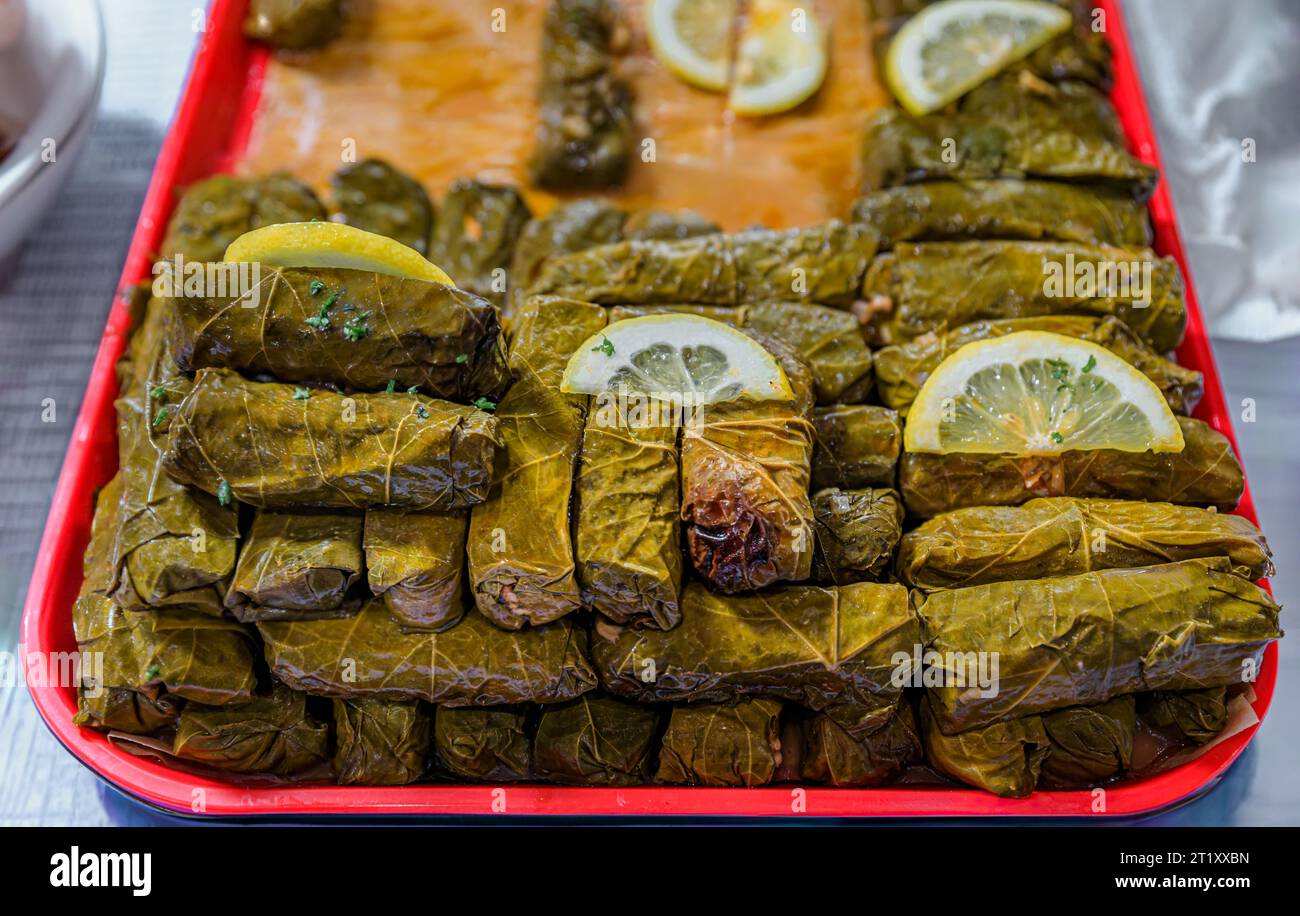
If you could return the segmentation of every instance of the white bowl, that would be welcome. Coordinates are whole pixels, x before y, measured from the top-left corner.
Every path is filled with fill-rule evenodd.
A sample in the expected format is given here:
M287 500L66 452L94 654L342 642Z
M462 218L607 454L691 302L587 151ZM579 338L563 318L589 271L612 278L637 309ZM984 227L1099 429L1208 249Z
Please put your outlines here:
M105 68L105 42L103 22L97 0L27 0L25 28L17 43L0 48L0 119L20 130L15 147L0 161L0 284L26 235L40 222L71 173L93 127Z

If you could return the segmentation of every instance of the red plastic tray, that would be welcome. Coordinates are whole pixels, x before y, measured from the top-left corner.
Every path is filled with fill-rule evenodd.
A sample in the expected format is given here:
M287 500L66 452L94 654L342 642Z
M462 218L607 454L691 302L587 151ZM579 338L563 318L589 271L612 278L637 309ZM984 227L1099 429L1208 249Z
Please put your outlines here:
M1040 791L1024 799L1002 799L974 789L922 786L864 789L789 786L749 789L639 787L623 789L542 786L422 785L392 788L317 786L244 787L183 773L112 747L102 734L74 726L75 688L31 685L31 694L48 727L70 752L115 787L150 804L181 813L212 816L391 815L462 815L877 816L1096 816L1091 791ZM157 162L122 274L121 289L148 277L179 187L232 166L242 154L252 127L268 54L246 42L239 30L247 0L212 0L206 32L193 63L188 85ZM54 497L26 601L21 639L27 653L75 651L70 612L81 582L81 557L89 537L94 492L111 478L117 466L114 365L125 345L129 321L126 306L118 298L112 306ZM1205 374L1205 395L1196 414L1236 443L1180 239L1169 190L1162 181L1150 202L1157 252L1175 257L1184 273L1190 317L1179 360ZM1195 796L1215 783L1249 743L1258 724L1230 738L1192 762L1144 780L1107 788L1105 816L1144 814ZM1158 166L1161 162L1116 0L1100 0L1115 60L1114 102L1135 155ZM1265 654L1253 709L1262 721L1272 698L1278 668L1275 644ZM1255 521L1254 505L1248 489L1237 512Z

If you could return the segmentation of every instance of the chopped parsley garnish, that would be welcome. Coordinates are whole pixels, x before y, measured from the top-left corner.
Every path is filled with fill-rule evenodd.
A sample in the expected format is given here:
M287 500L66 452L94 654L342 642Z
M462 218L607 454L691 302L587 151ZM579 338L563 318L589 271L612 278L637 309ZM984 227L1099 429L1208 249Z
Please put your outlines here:
M152 680L160 676L161 670L159 665L155 664L149 667L146 672L146 680Z
M602 340L600 344L592 348L592 352L600 352L607 356L612 356L615 351L614 345L612 343L607 337L602 336Z
M1081 371L1085 374L1090 373L1096 365L1096 360L1095 355L1090 354L1088 359Z
M346 320L343 329L344 335L349 341L357 342L369 335L371 330L367 323L370 313L362 312Z
M332 293L322 302L317 315L305 319L306 323L318 330L325 330L330 327L329 312L337 300L340 294L337 291Z
M296 400L307 400L310 395L310 389L302 386L297 386L294 388L293 399Z
M151 399L158 400L165 400L166 396L166 389L162 386L156 386L151 388L149 393Z
M387 384L386 389L386 393L394 393L396 389L396 379L390 379Z
M228 506L232 500L232 491L230 485L225 479L221 479L216 493L220 506Z
M465 354L458 354L455 358L455 365L465 365L468 361L468 356Z
M405 392L410 395L414 395L419 393L419 386L410 386Z
M1063 360L1057 359L1048 359L1046 362L1050 369L1051 378L1058 383L1056 391L1068 390L1073 388L1072 384L1069 380L1069 376L1071 369L1070 365Z
M318 279L314 279L310 282L309 289L310 295L314 297L320 294L325 288L325 283Z
M492 411L496 409L497 404L489 399L485 397L480 396L471 403L480 410L488 411Z
M155 416L151 424L151 428L157 428L170 414L170 406L163 406Z
M1055 431L1052 432L1050 437L1054 443L1058 445L1063 443L1063 437L1061 433Z
M423 404L418 404L417 402L416 411L417 416L421 419L427 419L429 415L427 410Z

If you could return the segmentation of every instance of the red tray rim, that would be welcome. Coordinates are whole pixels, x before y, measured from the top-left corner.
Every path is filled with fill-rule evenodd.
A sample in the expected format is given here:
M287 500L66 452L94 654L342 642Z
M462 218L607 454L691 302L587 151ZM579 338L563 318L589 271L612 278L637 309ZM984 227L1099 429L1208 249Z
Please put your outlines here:
M830 817L1114 817L1146 814L1175 805L1211 788L1247 746L1260 725L1252 725L1189 763L1145 779L1105 788L1103 811L1094 810L1095 790L1039 791L1025 799L1002 799L979 790L957 787L901 786L866 789L790 786L743 789L658 787L586 788L544 785L428 784L400 787L242 786L177 771L113 747L101 733L74 726L75 690L28 680L30 693L45 724L68 751L113 787L159 809L186 815L216 817L455 815ZM244 151L255 117L268 52L244 40L239 29L248 0L212 0L203 36L180 103L158 158L118 286L123 290L147 276L179 188L204 175L229 168ZM116 384L114 365L125 346L130 315L120 296L113 302L53 499L26 600L20 637L20 657L68 650L70 605L80 582L80 558L86 544L93 492L106 482L116 464L113 406ZM1178 228L1169 187L1161 180L1149 204L1158 252L1175 257L1185 277L1190 322L1179 360L1205 374L1205 394L1197 414L1236 443ZM1097 0L1114 54L1113 100L1134 154L1160 168L1160 155L1140 86L1118 0ZM1266 651L1252 706L1262 722L1272 698L1278 665L1275 643ZM1253 502L1248 488L1236 512L1256 521ZM224 138L214 123L232 127Z

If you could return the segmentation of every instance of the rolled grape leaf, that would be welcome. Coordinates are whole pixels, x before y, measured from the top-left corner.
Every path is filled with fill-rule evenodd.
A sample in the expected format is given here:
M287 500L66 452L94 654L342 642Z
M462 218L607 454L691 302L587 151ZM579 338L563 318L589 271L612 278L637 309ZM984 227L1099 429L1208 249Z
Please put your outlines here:
M420 183L383 160L370 158L342 167L330 180L335 205L346 224L393 239L423 254L429 253L429 241L433 223L433 207L426 191ZM447 265L439 263L446 270Z
M443 706L486 706L517 703L558 703L574 698L595 687L595 677L585 655L587 634L565 622L511 633L496 627L480 615L471 614L443 632L404 632L391 618L382 600L371 600L351 619L259 623L267 661L275 678L296 689L324 696L408 701L420 699Z
M813 420L816 442L813 457L811 481L814 489L837 487L847 489L890 488L895 486L896 471L902 446L902 431L896 411L869 405L818 407L813 411Z
M1205 744L1219 734L1227 725L1229 716L1226 686L1192 691L1157 691L1143 698L1140 708L1141 717L1154 728L1171 731L1190 744Z
M625 211L602 199L585 198L559 205L545 216L534 218L524 226L513 252L509 274L510 295L506 312L512 318L522 305L528 291L536 282L547 259L622 240L622 227L628 216Z
M1127 194L1107 188L1090 188L1057 182L1005 179L1001 180L938 181L888 188L868 193L854 203L852 219L871 226L880 232L882 249L901 242L957 241L989 239L1041 241L1046 240L1135 248L1147 248L1153 241L1146 207Z
M1043 715L1043 721L1050 749L1042 768L1042 784L1049 786L1076 787L1096 785L1125 772L1131 765L1136 722L1135 701L1133 695L1126 695L1092 707L1076 707Z
M766 785L773 780L782 761L781 730L780 721L782 706L780 700L760 699L744 700L735 706L707 704L678 706L674 708L663 740L656 780L664 783L730 787Z
M920 640L920 625L909 606L904 586L863 583L835 588L788 586L745 596L721 596L694 582L683 591L681 624L670 632L626 629L612 633L599 626L593 636L592 657L605 691L639 702L734 703L745 697L760 696L787 699L818 711L839 703L852 703L865 712L860 721L864 730L884 724L903 691L897 652L909 657Z
M462 509L483 501L493 480L501 442L495 419L481 410L409 394L344 395L281 384L249 382L228 369L200 370L193 389L178 408L163 461L167 474L202 491L268 508L347 508Z
M243 28L245 35L254 40L265 42L277 48L300 50L317 48L335 38L344 27L343 0L252 0Z
M462 778L499 783L525 780L532 778L532 745L524 730L526 717L524 710L509 708L461 708L439 707L436 712L434 734L437 761L447 771Z
M1018 507L975 507L936 516L903 536L896 567L900 580L913 587L925 589L956 588L1005 580L1046 578L1112 568L1134 567L1201 557L1226 556L1252 580L1273 574L1272 554L1261 532L1245 518L1195 508L1155 502L1061 498L1034 499Z
M868 323L863 332L876 345L900 344L929 333L941 334L974 321L1040 317L1076 313L1119 318L1156 351L1170 351L1181 343L1188 318L1181 274L1173 258L1158 258L1148 250L1110 248L1061 242L980 241L960 242L902 243L875 259L863 283Z
M840 787L865 787L882 785L893 780L909 766L922 761L923 751L914 715L910 703L903 699L885 724L858 740L827 714L818 713L801 722L804 745L801 773L804 780Z
M889 570L894 550L901 536L904 513L901 500L895 491L886 489L845 490L830 488L816 492L812 499L816 533L813 572L815 579L841 585L878 579Z
M534 757L537 775L550 781L570 785L629 786L648 782L651 774L652 754L661 716L657 709L594 693L565 704L549 707L541 712L534 743Z
M340 785L404 785L418 780L424 772L431 742L432 720L416 703L398 703L370 700L337 700L333 701L337 739L333 760L335 777Z
M1182 453L1141 453L1104 450L1068 451L1052 456L1021 457L1000 455L904 453L899 468L899 487L910 515L926 517L966 507L1018 505L1036 497L1074 497L1145 500L1216 507L1222 511L1232 511L1244 491L1244 475L1227 438L1201 421L1182 417L1178 418L1185 442Z
M1098 704L1121 694L1152 690L1189 690L1239 683L1254 676L1268 643L1279 638L1278 606L1266 592L1234 572L1226 557L1036 580L1006 582L933 592L917 608L925 628L929 669L925 674L930 699L940 727L946 734L1067 706Z
M876 352L875 361L878 388L882 402L905 416L927 378L947 356L969 343L999 337L1020 331L1041 330L1090 341L1108 349L1145 374L1162 392L1174 412L1189 416L1200 400L1204 387L1201 373L1185 368L1155 352L1118 318L1071 315L980 321L958 327L944 334L927 334L900 345L889 346Z
M178 257L189 262L220 262L228 245L245 232L268 225L326 219L326 210L310 187L281 172L259 179L246 179L228 175L217 175L191 185L182 195L169 223L160 250L161 257L168 260Z
M678 210L672 211L650 208L631 212L622 228L621 237L627 240L678 240L721 232L719 225L691 210Z
M621 28L619 6L612 0L550 0L543 22L540 87L539 126L536 146L528 164L533 182L550 190L598 189L616 186L624 180L630 164L633 147L630 85L614 72L613 47L616 34Z
M307 709L307 696L277 685L269 696L258 696L242 706L214 708L190 703L183 709L173 744L175 757L234 772L265 774L287 777L301 776L324 767L328 773L329 755L329 726L314 720Z
M531 214L525 200L514 187L461 179L454 182L448 189L434 226L429 258L453 277L458 287L481 296L499 306L505 303L508 270L516 243Z
M138 735L150 734L177 725L181 702L165 694L152 699L144 693L127 689L88 689L79 684L77 713L73 721L79 726Z
M187 371L215 367L276 376L279 381L319 383L360 391L408 390L415 387L432 396L466 402L480 396L496 398L510 385L496 311L488 301L446 284L345 268L279 268L255 264L257 285L249 292L229 287L221 295L185 296L165 300L175 314L169 343L179 366Z
M575 534L576 561L585 603L611 621L668 630L681 619L680 603L683 569L678 518L681 480L677 443L678 425L665 420L659 402L633 402L633 411L623 410L621 399L607 394L595 398L584 429L578 474Z
M249 604L305 613L336 611L345 606L349 591L361 576L362 564L361 540L363 519L360 515L308 514L258 510L243 543L237 567L226 597L226 606L232 608Z
M570 525L570 504L575 470L582 441L586 397L560 392L560 383L568 358L589 336L605 326L604 309L591 303L544 298L529 301L519 316L510 358L516 381L495 412L506 455L506 466L486 501L472 510L467 544L470 576L478 609L497 625L511 629L554 621L581 607Z
M462 590L468 517L465 512L403 512L395 510L371 509L365 515L363 542L368 583L372 593L383 598L391 616L403 629L436 631L452 625L464 615Z

